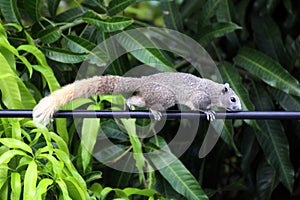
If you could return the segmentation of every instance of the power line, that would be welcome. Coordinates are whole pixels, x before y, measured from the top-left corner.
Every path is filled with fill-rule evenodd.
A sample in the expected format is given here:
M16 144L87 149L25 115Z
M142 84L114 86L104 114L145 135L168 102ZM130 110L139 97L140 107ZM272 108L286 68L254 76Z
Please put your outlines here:
M148 111L98 111L76 110L62 110L55 113L54 118L131 118L148 118L153 115ZM300 111L243 111L239 112L216 112L216 119L269 119L269 120L288 119L300 120ZM206 115L200 112L186 111L167 111L162 113L162 117L167 117L168 119L189 118L195 118L199 117L205 119ZM32 110L0 110L0 118L32 118Z

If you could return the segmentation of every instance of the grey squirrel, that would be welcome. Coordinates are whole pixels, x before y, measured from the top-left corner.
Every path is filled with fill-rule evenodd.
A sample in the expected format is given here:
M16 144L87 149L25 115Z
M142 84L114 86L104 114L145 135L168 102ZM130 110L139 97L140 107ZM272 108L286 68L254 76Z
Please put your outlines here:
M111 75L103 76L97 76L77 81L71 84L65 86L42 99L36 106L33 111L33 119L35 124L47 125L59 107L77 98L88 97L95 94L99 95L104 94L114 94L135 93L137 94L127 99L126 104L130 109L132 105L140 107L148 107L153 115L155 120L161 120L161 112L178 103L188 106L192 110L202 111L206 114L208 120L215 120L215 112L210 108L213 106L221 107L231 111L237 111L241 110L241 106L240 99L230 87L228 83L220 84L212 81L208 79L200 78L190 74L177 72L164 72L138 78L115 76Z

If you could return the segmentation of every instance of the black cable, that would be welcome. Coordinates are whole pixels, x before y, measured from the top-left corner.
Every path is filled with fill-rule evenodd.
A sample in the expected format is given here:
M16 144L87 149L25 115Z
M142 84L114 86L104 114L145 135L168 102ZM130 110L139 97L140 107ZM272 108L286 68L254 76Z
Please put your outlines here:
M98 111L76 110L62 110L55 113L54 117L57 118L102 118L148 118L152 116L149 111ZM217 112L216 119L224 119L222 118L231 119L271 119L291 119L300 120L300 111L243 111L239 112ZM186 111L168 111L162 113L163 117L167 117L168 119L183 118L195 118L200 116L200 118L206 118L206 115L200 112ZM32 110L0 110L0 118L32 118Z

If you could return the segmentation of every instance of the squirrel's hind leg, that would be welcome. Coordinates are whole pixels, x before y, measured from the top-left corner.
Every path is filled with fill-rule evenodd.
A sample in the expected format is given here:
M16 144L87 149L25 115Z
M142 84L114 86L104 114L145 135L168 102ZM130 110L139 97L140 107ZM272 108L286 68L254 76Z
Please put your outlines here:
M131 97L126 100L126 104L130 110L133 107L131 106L145 107L146 105L146 103L144 99L140 96L133 96Z
M161 111L163 111L176 104L176 97L174 93L166 86L164 86L160 84L151 82L152 83L145 84L141 87L140 87L138 92L136 96L133 96L127 99L126 103L129 108L133 105L140 107L148 107L152 114L155 120L160 120L162 116Z
M126 104L130 110L133 107L131 106L146 107L146 103L144 99L142 98L144 97L138 96L133 96L131 97L126 100ZM152 108L150 107L149 109L153 115L155 120L160 120L162 115L158 110L159 110L161 109L155 110L158 108Z

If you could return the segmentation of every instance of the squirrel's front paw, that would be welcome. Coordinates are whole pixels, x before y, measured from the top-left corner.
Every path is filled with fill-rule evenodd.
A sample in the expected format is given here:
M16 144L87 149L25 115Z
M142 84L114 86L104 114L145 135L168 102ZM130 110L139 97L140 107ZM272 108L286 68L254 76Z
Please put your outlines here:
M34 107L32 115L33 115L33 121L36 126L45 126L51 122L53 115L56 110L56 109L55 105L51 101L49 97L45 97Z

